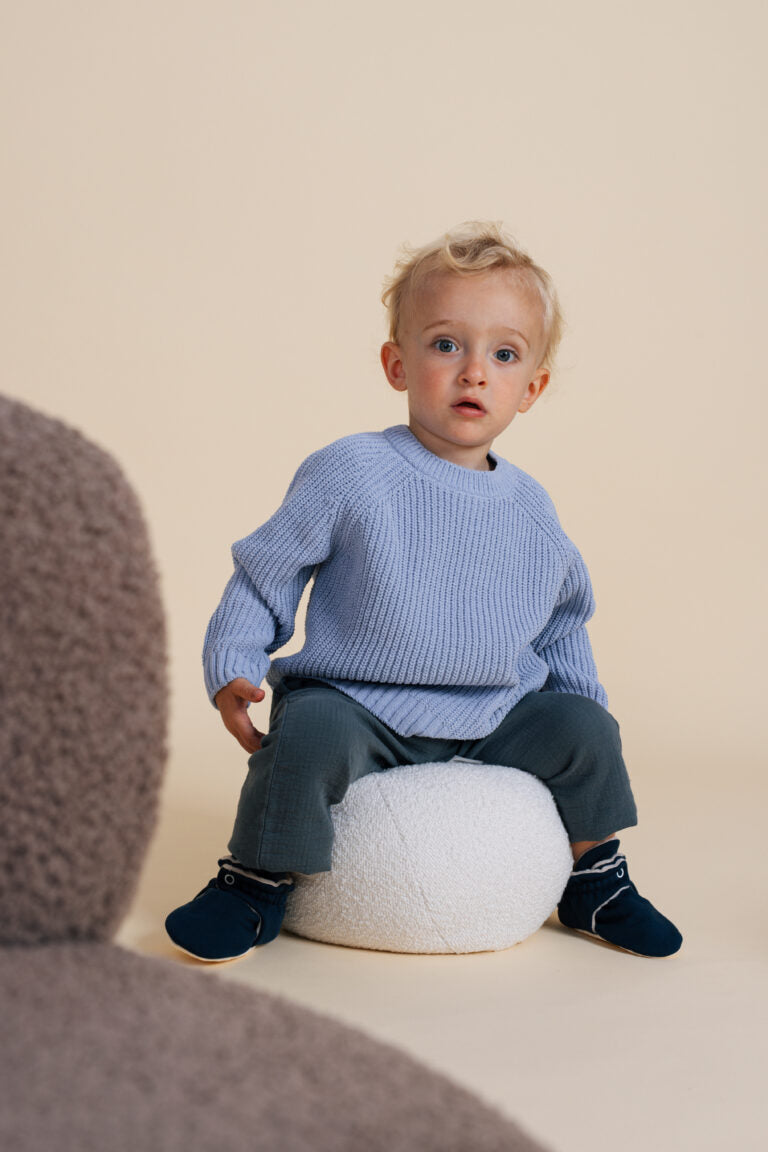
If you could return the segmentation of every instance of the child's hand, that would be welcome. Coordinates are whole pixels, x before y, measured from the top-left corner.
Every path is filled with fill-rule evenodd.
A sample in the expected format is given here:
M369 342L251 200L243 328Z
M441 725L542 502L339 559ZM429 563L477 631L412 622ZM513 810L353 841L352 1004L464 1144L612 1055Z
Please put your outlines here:
M215 701L225 726L245 750L252 753L260 749L264 734L256 729L251 722L247 710L250 703L257 703L264 699L266 693L241 676L229 683L216 694Z

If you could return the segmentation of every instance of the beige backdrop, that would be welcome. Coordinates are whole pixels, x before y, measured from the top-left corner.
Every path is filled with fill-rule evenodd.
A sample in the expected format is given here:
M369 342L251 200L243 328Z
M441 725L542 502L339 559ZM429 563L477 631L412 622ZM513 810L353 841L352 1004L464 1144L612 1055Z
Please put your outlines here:
M143 497L160 565L170 623L173 693L171 791L192 812L209 812L212 843L227 831L244 761L204 696L200 671L202 633L230 571L229 545L271 515L301 459L337 436L406 421L404 399L389 389L377 361L385 324L378 293L403 241L419 243L468 218L500 219L556 278L569 324L552 395L507 430L494 447L545 483L591 570L599 607L590 630L601 674L622 731L647 837L694 830L701 787L722 791L723 804L762 787L765 547L762 450L766 415L763 359L766 249L764 3L669 0L513 3L509 0L295 3L144 0L114 3L5 1L0 38L3 128L1 349L3 390L72 423L116 454Z
M164 914L204 886L227 839L246 759L205 699L199 660L204 629L231 569L229 547L273 512L301 459L333 438L406 421L404 398L389 388L377 362L385 324L378 293L403 241L419 244L468 218L500 219L556 278L569 324L554 388L494 446L545 484L591 569L598 607L590 629L600 672L621 728L642 822L626 836L633 879L682 929L686 945L674 960L654 962L620 954L549 925L518 949L463 957L406 957L322 946L287 935L232 968L232 979L298 999L404 1047L492 1101L554 1148L593 1152L596 1114L623 1152L763 1151L765 1127L766 997L764 678L766 644L764 519L766 184L765 141L767 8L763 0L473 0L317 0L0 0L0 253L0 388L75 425L117 455L142 496L162 574L172 655L172 754L160 821L134 907L119 936L124 945L165 957ZM269 699L254 711L266 727Z

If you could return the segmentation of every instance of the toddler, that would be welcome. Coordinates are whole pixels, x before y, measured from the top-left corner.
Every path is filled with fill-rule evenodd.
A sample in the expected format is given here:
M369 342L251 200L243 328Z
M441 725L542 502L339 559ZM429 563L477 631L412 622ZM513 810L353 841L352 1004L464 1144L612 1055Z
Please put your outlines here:
M409 423L343 437L314 452L300 465L280 507L266 523L233 546L234 571L207 629L203 656L207 689L227 728L250 755L228 854L205 889L167 917L166 928L174 944L201 961L227 961L277 937L295 877L330 870L333 827L330 812L352 782L369 772L460 757L531 771L550 788L571 842L575 866L557 909L562 924L643 956L667 956L679 950L683 937L632 884L615 832L638 822L618 729L598 678L585 625L595 610L589 576L580 552L561 529L552 501L535 480L491 449L495 438L535 404L548 382L563 322L549 275L496 226L473 223L403 258L382 297L390 316L390 338L380 350L384 372L392 388L407 394ZM301 592L314 576L301 652L269 660L291 638ZM247 709L266 695L259 685L265 677L273 692L268 733L258 732Z

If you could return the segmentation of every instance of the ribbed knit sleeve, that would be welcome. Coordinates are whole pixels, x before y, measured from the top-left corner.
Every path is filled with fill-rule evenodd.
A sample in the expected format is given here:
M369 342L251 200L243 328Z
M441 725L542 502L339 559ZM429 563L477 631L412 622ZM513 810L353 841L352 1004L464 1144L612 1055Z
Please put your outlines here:
M330 454L321 450L306 459L299 468L280 507L266 523L231 547L235 570L209 623L204 642L203 661L206 688L212 703L218 690L238 677L244 677L258 687L268 671L270 655L289 641L294 632L296 611L303 591L318 564L323 563L332 553L333 531L339 502L338 481Z
M551 618L533 645L533 649L547 664L550 672L543 689L576 694L591 698L607 708L607 695L599 680L586 625L596 609L589 574L580 554L576 548Z

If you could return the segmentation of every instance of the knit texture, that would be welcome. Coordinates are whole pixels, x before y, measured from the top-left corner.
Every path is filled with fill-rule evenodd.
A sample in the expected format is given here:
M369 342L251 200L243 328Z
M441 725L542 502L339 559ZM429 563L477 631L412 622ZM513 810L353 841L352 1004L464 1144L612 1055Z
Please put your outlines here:
M207 630L203 658L209 697L238 676L274 687L286 673L322 679L351 696L400 734L475 740L489 734L524 694L542 688L585 695L607 707L607 696L599 682L585 626L595 607L584 559L560 526L553 504L540 483L493 452L496 468L483 473L443 460L424 447L405 424L383 430L346 436L310 455L299 468L279 509L264 525L232 547L235 570ZM306 620L306 641L300 653L269 660L291 637L301 593L314 575Z
M164 765L167 700L164 617L146 529L136 497L113 459L73 429L0 396L0 707L0 943L109 937L123 918L137 882L141 862L154 826L160 781Z
M295 934L330 943L407 953L463 953L510 948L535 932L554 911L571 873L573 855L550 790L533 775L513 768L457 760L449 762L403 766L365 775L350 786L342 802L332 808L334 841L331 871L298 880L295 891L289 895L284 926Z

